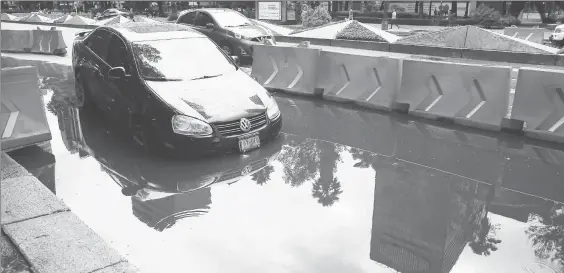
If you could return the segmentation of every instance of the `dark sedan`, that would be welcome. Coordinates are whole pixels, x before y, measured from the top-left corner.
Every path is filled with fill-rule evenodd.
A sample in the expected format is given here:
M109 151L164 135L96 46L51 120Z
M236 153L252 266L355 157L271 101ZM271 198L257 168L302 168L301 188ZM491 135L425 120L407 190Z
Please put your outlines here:
M193 27L207 36L214 41L229 55L235 55L241 57L251 57L253 45L261 43L267 40L274 44L275 42L273 33L252 23L247 17L236 11L229 9L199 9L186 12L179 17L177 21L178 24L184 24Z
M176 24L131 22L107 27L99 27L91 32L78 34L73 46L73 60L78 102L83 107L100 110L111 120L131 129L133 139L149 152L180 152L186 155L196 155L219 152L246 152L257 148L269 140L278 136L281 128L281 115L275 99L259 84L239 68L235 60L226 54L214 43L204 35L188 27Z

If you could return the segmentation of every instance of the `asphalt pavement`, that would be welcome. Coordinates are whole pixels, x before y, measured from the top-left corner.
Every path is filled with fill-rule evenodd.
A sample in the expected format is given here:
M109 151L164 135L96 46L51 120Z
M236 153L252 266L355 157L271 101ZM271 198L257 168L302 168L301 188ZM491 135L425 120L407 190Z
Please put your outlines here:
M361 110L320 100L275 94L283 116L282 134L279 139L245 155L234 154L191 161L159 159L146 156L106 120L96 113L82 111L72 106L73 88L72 79L44 82L42 93L53 140L48 144L11 153L13 157L37 176L84 222L143 272L300 272L451 272L455 273L478 272L512 273L517 272L563 272L564 265L564 148L544 142L534 142L515 135L497 134L409 118L403 115Z

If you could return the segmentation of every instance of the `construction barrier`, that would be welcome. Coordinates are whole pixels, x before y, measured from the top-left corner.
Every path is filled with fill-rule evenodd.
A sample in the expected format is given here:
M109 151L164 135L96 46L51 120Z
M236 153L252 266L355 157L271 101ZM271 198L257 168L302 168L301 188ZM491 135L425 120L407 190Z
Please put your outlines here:
M511 67L473 65L442 62L415 60L404 60L400 90L397 96L397 103L408 105L410 114L421 116L432 119L446 119L462 125L497 131L501 129L501 123L507 112L510 87L510 79Z
M67 53L66 49L67 47L64 41L61 30L42 30L39 29L35 30L1 30L1 50L4 52L27 53L36 53L56 55L63 55Z
M564 71L538 69L534 68L520 68L518 76L514 101L511 115L511 119L517 120L525 122L525 133L531 137L546 140L564 143Z
M42 100L38 86L38 79L37 68L29 66L24 67L10 68L2 68L1 73L1 88L2 92L0 113L0 124L2 131L1 150L10 150L50 140L51 138L51 133L46 119L45 106Z
M1 29L1 52L30 52L33 45L33 36L32 31L28 30L9 30Z
M43 30L39 29L32 31L34 40L31 50L32 53L37 53L59 55L65 55L67 47L63 38L61 30L54 30L54 27L50 30Z
M546 29L542 28L525 28L509 27L504 29L504 35L529 41L537 43L542 44L543 40L544 40L544 36Z
M268 46L266 45L255 45L253 48L253 63L251 76L265 87L295 93L313 95L316 87L317 65L318 58L320 53L319 49L296 47Z
M322 51L320 55L318 74L318 87L323 89L323 97L330 100L341 101L354 102L360 105L385 110L391 110L396 95L400 85L401 73L401 60L383 57L365 56Z

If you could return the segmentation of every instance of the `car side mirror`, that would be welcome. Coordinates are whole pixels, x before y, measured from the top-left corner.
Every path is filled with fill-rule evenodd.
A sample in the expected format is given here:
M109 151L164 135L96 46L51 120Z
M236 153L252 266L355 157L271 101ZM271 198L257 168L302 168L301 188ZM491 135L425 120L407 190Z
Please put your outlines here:
M113 79L123 79L129 76L130 75L127 75L124 67L113 67L115 68L111 68L108 72L108 78Z
M213 23L208 23L204 26L208 29L214 29L215 27Z
M238 67L240 64L240 60L238 56L231 56L231 57Z

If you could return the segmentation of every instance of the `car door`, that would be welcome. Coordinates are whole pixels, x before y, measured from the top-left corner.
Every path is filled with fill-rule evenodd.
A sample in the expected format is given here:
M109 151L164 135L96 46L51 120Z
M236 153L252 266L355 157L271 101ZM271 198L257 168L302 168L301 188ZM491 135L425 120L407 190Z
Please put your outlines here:
M97 106L104 112L109 110L109 102L104 85L105 79L104 71L107 70L108 65L105 61L107 57L109 46L109 39L112 33L105 29L96 29L86 38L85 43L86 49L88 53L80 64L80 72L81 80L90 93Z
M196 16L194 24L194 27L215 42L219 44L222 40L222 37L220 33L220 29L219 26L208 13L200 11L198 11ZM216 28L210 29L205 26L209 23L213 24Z
M112 117L125 125L129 125L129 118L132 113L137 113L138 105L140 97L139 94L144 89L139 86L139 80L136 73L134 71L134 65L133 56L128 45L123 38L116 34L110 36L109 46L110 50L107 56L108 69L118 67L123 67L125 70L128 77L123 79L112 79L106 76L104 83L108 96L111 100L110 107Z

